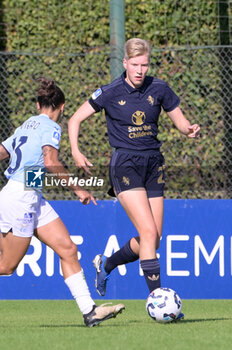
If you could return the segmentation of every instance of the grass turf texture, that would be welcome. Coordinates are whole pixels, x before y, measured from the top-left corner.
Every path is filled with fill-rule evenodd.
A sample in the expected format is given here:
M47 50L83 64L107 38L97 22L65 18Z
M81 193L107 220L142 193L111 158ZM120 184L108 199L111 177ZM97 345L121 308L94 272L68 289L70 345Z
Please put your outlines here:
M79 350L141 350L146 349L199 350L230 349L232 342L232 300L183 300L183 310L186 319L178 323L164 324L158 324L149 317L145 310L145 300L122 300L127 309L115 319L111 319L94 328L88 328L84 325L82 316L74 301L27 300L29 301L0 301L0 349L5 350L11 349L18 350L56 349ZM103 301L97 300L98 305ZM112 301L116 304L120 301Z

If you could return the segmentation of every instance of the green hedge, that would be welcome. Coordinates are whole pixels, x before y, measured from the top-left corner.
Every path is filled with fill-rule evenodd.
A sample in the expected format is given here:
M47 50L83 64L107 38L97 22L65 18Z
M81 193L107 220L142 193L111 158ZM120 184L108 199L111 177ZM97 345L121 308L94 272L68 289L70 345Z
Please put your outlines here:
M220 52L216 49L194 49L187 46L218 45L218 35L217 3L213 0L204 1L166 0L161 1L147 0L125 0L126 39L135 36L143 37L151 41L153 49L150 73L168 82L181 99L181 106L186 116L192 121L202 125L202 137L196 143L180 135L164 114L160 118L160 139L164 142L162 147L166 160L168 177L166 197L178 198L183 195L187 197L224 197L224 180L219 172L213 170L222 167L222 154L224 150L222 120L223 111L219 99L221 92L220 61ZM7 116L16 128L25 119L35 112L34 94L35 80L38 76L43 75L54 78L64 90L67 99L65 114L69 118L79 105L86 100L99 85L110 82L110 60L109 1L49 0L4 0L4 21L7 25L6 36L6 49L9 53L5 69L8 88L6 97L9 109ZM111 152L108 142L104 115L99 113L83 124L80 141L82 151L96 166L95 174L98 176L105 175ZM69 169L73 165L67 134L67 120L64 120L61 150L61 158ZM56 198L71 198L69 192L47 194ZM96 193L98 198L110 198L103 192ZM213 171L215 179L211 180Z

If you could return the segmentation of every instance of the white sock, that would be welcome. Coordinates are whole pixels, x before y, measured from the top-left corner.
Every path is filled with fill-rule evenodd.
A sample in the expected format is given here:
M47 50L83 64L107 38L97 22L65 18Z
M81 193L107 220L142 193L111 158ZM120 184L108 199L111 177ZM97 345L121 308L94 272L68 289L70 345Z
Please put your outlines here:
M82 314L86 314L90 312L95 304L95 303L91 297L88 286L86 282L83 270L81 270L81 271L68 277L65 281L66 285L67 285L79 308L82 313Z

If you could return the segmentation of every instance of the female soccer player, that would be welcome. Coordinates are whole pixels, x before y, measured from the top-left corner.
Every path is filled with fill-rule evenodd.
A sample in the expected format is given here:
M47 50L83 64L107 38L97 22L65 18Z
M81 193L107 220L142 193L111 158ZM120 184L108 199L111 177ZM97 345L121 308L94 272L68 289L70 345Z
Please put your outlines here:
M33 234L42 242L49 246L59 255L64 279L83 315L86 326L91 327L96 325L107 319L114 317L124 309L124 305L120 304L113 306L96 306L90 295L83 271L77 257L77 247L72 241L64 224L54 210L42 196L41 192L35 189L24 190L24 166L44 168L67 180L66 171L58 159L59 142L61 134L61 129L57 122L64 109L65 97L61 89L51 80L40 77L37 92L37 107L40 115L30 117L21 126L17 128L13 135L4 141L0 147L0 160L10 157L10 162L5 174L9 181L0 193L0 275L8 275L12 274L26 253ZM96 204L94 197L86 191L77 186L71 186L74 192L83 204L88 204L92 201ZM41 172L37 172L36 176L40 176Z
M100 295L105 296L106 283L110 273L116 266L134 261L139 258L146 282L150 291L160 287L160 266L156 255L162 232L163 210L164 172L164 159L160 151L161 142L157 139L158 127L158 120L162 107L166 112L180 132L191 138L196 138L199 134L200 127L196 124L191 125L189 121L185 118L179 106L180 100L167 83L152 76L147 76L150 60L150 44L146 41L138 38L134 38L127 41L125 45L125 55L123 61L125 72L110 84L102 86L94 92L91 98L78 109L69 121L69 134L72 152L76 165L88 171L91 164L78 148L78 137L81 122L100 110L105 110L110 145L115 149L111 159L110 168L110 178L113 190L138 232L139 236L131 238L129 242L117 252L108 258L102 255L97 255L93 261L97 271L96 288Z

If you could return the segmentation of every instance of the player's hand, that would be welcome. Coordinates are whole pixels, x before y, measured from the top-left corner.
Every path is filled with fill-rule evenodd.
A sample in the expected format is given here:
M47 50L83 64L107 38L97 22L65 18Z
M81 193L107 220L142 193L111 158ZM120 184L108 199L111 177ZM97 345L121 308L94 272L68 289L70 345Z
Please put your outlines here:
M200 126L198 124L194 124L188 127L189 130L188 135L189 138L195 138L199 137L200 131Z
M76 152L73 156L75 163L78 168L82 168L85 172L91 175L92 175L91 170L90 172L90 167L94 166L93 165L81 152Z
M88 192L84 190L79 190L75 191L75 192L79 199L81 203L85 205L90 203L92 201L96 206L97 204L97 203L94 197Z

